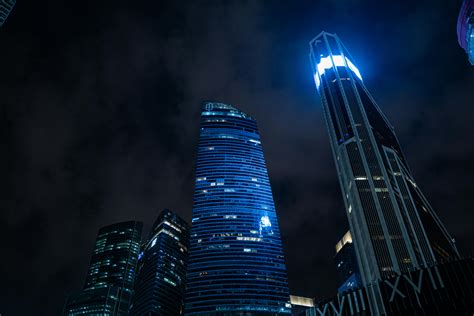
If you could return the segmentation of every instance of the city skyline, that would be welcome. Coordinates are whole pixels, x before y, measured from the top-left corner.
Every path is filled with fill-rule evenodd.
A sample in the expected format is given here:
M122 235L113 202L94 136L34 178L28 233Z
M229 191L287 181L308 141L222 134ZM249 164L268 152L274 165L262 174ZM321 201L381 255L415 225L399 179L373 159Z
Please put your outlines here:
M349 228L327 137L326 127L307 56L307 42L323 29L338 33L350 50L368 88L394 126L416 180L463 254L472 254L473 220L469 197L474 188L472 184L474 151L468 137L474 133L471 121L473 74L465 53L457 42L456 23L461 3L441 1L414 4L410 2L374 4L369 1L352 2L342 5L334 1L269 3L263 1L213 4L207 3L136 3L131 9L129 1L106 1L102 3L87 1L66 6L58 0L47 4L17 2L13 13L0 29L2 70L1 83L0 136L5 149L0 171L4 178L1 202L4 236L9 240L4 249L10 259L2 264L5 288L0 294L0 312L7 314L32 314L31 310L49 315L61 313L65 294L81 289L97 229L108 224L132 219L144 222L147 232L155 219L157 207L168 206L190 223L200 105L205 98L236 105L259 121L282 236L291 294L309 297L326 297L334 294L338 285L333 259L334 245Z

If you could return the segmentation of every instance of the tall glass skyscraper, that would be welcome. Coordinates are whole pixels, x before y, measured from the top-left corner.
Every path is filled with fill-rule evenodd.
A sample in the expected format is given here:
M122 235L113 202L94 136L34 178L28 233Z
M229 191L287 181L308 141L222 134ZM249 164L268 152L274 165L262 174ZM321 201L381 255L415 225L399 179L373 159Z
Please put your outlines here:
M97 237L88 272L83 290L75 294L69 296L66 302L63 315L103 314L108 315L128 315L133 294L133 287L135 279L135 274L138 258L142 228L142 222L128 221L107 226L100 229Z
M459 257L452 239L416 183L403 154L393 128L364 85L361 75L348 51L336 35L323 32L310 42L310 55L316 86L322 101L332 149L348 218L362 278L365 286L383 277L387 277L441 261Z
M140 256L139 263L139 269L135 285L135 290L131 315L136 315L140 316L163 315L171 316L176 315L182 315L184 304L184 299L186 283L186 269L188 258L190 228L186 222L176 214L166 209L161 212L161 213L155 222L149 237Z
M16 0L0 0L0 27L2 26L7 18L11 12L16 2Z
M461 47L465 50L468 55L469 60L472 65L474 65L474 0L464 0L459 14L457 25L457 33L458 41Z
M203 105L201 116L199 146L197 156L190 258L188 268L188 282L185 309L185 315L264 315L291 314L291 309L285 263L277 218L268 176L260 137L255 120L233 106L221 103L208 102Z

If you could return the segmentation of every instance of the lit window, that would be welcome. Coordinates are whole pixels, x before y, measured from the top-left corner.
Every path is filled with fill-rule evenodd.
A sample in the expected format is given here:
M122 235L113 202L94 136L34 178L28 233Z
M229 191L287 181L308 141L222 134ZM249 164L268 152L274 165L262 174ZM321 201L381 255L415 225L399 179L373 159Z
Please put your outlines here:
M261 227L271 227L271 223L268 216L262 216L260 221L261 225Z
M258 242L262 240L261 238L253 237L236 237L236 240L243 241L256 241Z
M250 139L249 141L256 144L261 144L261 142L257 140Z

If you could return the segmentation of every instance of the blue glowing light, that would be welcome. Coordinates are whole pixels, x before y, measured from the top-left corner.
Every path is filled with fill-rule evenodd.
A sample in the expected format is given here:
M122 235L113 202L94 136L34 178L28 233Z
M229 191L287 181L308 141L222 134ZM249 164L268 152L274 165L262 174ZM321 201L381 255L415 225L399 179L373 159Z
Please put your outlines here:
M260 221L261 227L271 227L271 223L269 217L267 216L262 216Z
M320 77L324 74L326 69L330 69L333 67L347 67L352 70L352 71L361 81L362 79L360 72L356 66L346 57L339 55L329 56L321 58L319 63L317 65L317 73L313 76L318 89L320 85Z

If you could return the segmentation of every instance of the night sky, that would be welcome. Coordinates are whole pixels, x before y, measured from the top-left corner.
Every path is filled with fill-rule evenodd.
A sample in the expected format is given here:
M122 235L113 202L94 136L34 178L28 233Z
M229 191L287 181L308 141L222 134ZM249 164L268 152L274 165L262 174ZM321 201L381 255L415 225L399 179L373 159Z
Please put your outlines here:
M130 219L145 221L145 234L162 208L173 209L190 222L201 103L205 100L215 100L236 105L258 121L282 233L292 294L320 298L334 294L338 284L333 259L335 244L348 227L320 102L314 84L308 56L308 42L322 30L337 33L351 53L367 87L395 127L408 162L418 183L465 255L473 252L474 132L474 70L456 39L456 20L461 1L445 0L418 1L321 0L317 1L125 1L121 0L83 1L50 0L46 1L19 1L0 32L0 220L1 251L0 314L5 315L59 315L67 294L80 290L83 285L97 231L101 226Z

